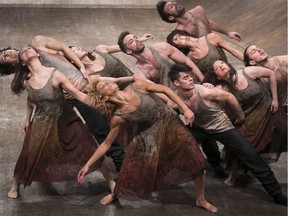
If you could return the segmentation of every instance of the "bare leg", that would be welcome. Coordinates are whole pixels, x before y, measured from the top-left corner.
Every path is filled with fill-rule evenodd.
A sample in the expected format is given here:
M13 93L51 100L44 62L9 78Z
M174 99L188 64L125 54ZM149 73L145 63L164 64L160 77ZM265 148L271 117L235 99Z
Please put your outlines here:
M116 183L115 182L111 176L108 168L105 162L103 162L101 167L100 170L102 173L105 179L105 180L111 191L111 193L100 200L100 203L103 205L107 205L111 203L111 202L115 200L113 193Z
M17 177L14 177L13 183L11 188L9 192L8 193L8 197L12 199L17 199L19 195L19 191L20 181Z
M231 164L231 168L229 176L224 182L225 184L229 186L233 186L235 184L236 180L237 172L239 165L239 160L234 158L235 159L232 159L230 160Z
M196 191L197 196L196 201L196 206L201 207L205 209L210 212L216 213L218 210L217 208L208 202L205 198L204 191L205 191L204 187L205 177L206 174L204 174L194 179L194 180Z

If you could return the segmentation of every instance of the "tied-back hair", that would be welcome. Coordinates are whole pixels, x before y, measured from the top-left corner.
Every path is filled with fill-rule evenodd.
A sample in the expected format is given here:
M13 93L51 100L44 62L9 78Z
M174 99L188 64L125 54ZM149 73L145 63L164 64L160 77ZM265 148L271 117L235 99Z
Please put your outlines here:
M22 93L25 89L24 84L25 80L29 80L31 78L28 76L29 72L30 72L28 67L22 65L21 60L18 61L20 62L16 64L15 69L15 75L12 81L11 85L11 89L14 94L18 95Z
M209 83L212 83L214 85L224 85L228 87L229 89L230 85L227 81L223 80L218 80L214 70L212 70L211 76L210 79L211 77L211 82ZM230 77L234 77L232 76L236 74L236 70L232 64L228 62L224 61L228 66L230 70ZM203 83L205 81L205 77L204 79Z
M97 85L100 81L99 79L95 79L95 80L90 81L87 87L87 92L90 97L90 102L91 106L92 106L98 110L99 110L100 113L107 116L109 115L113 115L114 111L115 113L116 106L115 104L108 101L105 101L103 97L98 91L96 87Z

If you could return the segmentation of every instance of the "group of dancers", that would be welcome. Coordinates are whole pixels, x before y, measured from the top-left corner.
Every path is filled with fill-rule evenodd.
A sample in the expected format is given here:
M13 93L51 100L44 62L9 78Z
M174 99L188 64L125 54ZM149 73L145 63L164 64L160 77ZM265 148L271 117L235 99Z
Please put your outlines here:
M216 22L207 18L203 7L198 6L188 11L181 5L176 2L159 1L156 8L163 21L177 24L176 28L167 37L167 42L158 42L146 48L145 41L154 38L150 33L139 37L125 30L118 36L118 46L99 45L91 51L75 46L69 46L51 37L35 36L28 45L20 49L6 48L0 51L0 66L1 75L15 74L11 84L11 90L16 94L21 94L25 89L28 93L26 118L24 126L25 136L23 146L14 171L14 180L8 198L18 198L20 185L29 186L33 181L50 182L76 180L80 183L85 182L85 175L98 169L102 172L111 192L100 201L104 206L121 197L134 197L147 199L153 191L159 191L184 181L194 181L196 192L196 205L212 212L219 210L206 200L204 191L206 162L201 147L216 178L225 178L226 174L221 165L221 158L217 141L224 145L227 157L231 162L230 174L224 182L228 185L233 185L237 177L237 170L241 162L262 184L275 203L287 206L287 198L282 192L279 184L267 162L263 158L263 154L267 154L271 161L278 161L281 152L287 151L287 56L268 57L267 52L255 45L248 46L243 53L230 45L218 32L238 41L242 39L239 33L227 31ZM133 72L112 54L120 51L135 58L136 64ZM224 49L246 64L243 68L236 70L227 60ZM112 178L105 163L105 155L111 157L118 173L117 182ZM85 124L72 108L76 106Z

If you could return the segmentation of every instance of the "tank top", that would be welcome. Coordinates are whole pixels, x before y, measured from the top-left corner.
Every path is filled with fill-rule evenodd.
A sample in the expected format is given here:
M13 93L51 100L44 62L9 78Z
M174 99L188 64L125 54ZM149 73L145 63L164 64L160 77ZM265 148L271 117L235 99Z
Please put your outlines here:
M191 110L193 111L195 115L195 119L193 123L194 124L198 127L205 130L208 133L212 133L210 134L223 132L234 128L230 120L226 114L221 108L220 105L217 105L212 107L208 107L204 102L199 92L201 85L197 84L195 84L195 92L197 96L198 102L198 109L196 110Z

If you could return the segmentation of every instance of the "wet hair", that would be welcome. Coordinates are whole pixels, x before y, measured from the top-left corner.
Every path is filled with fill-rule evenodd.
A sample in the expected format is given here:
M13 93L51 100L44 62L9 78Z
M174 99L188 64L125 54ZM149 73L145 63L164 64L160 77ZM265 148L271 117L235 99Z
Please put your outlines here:
M180 35L187 36L194 36L192 35L186 31L185 30L181 30L175 29L177 30L174 30L168 35L166 39L167 43L168 43L173 46L177 48L179 50L185 55L186 55L186 57L190 50L188 49L190 48L185 48L177 47L177 46L173 41L174 36L178 34Z
M106 115L106 116L111 115L115 112L116 106L115 104L108 101L105 101L103 97L99 92L96 87L97 87L97 84L101 81L98 79L90 81L87 87L87 92L90 97L90 102L91 106L92 106L98 110L101 114Z
M167 22L168 23L174 23L177 21L173 20L169 20L170 13L169 15L168 13L164 12L164 8L167 2L165 1L159 1L156 6L158 13L163 21Z
M245 66L251 66L249 62L251 61L249 60L251 60L247 51L249 47L253 46L251 45L250 45L246 47L243 54L244 58L244 62Z
M15 72L15 64L3 63L1 63L0 66L0 76L6 76L12 74L16 73ZM0 53L6 50L10 50L12 49L17 51L19 50L9 47L7 48L3 48L5 49L0 50Z
M175 82L174 81L179 79L180 75L180 72L187 73L191 73L191 68L185 64L179 63L177 63L173 65L170 70L168 74L169 78L170 78L171 82Z
M118 43L119 47L121 50L121 51L125 53L126 51L126 46L124 44L124 40L127 35L132 34L128 31L124 31L119 35L118 39Z

